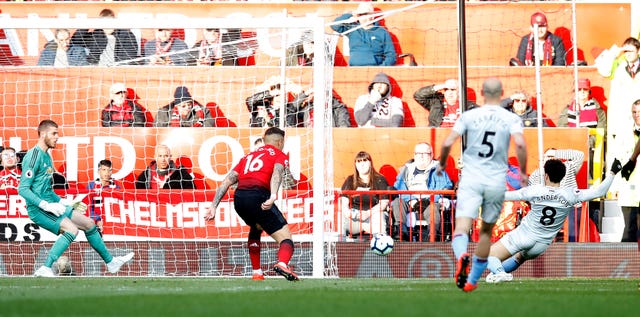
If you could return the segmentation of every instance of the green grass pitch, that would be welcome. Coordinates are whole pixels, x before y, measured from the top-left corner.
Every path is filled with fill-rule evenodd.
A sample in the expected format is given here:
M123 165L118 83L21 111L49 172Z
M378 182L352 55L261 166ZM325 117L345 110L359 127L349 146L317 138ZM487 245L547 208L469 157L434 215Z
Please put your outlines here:
M637 279L517 279L512 282L494 285L482 282L477 290L466 294L456 287L451 279L304 279L298 282L289 282L281 278L269 278L265 281L254 281L244 278L143 278L119 277L87 278L69 277L49 279L25 277L0 278L0 316L82 316L86 317L115 316L298 316L306 317L317 316L465 316L469 317L498 316L636 316L640 315L640 293Z

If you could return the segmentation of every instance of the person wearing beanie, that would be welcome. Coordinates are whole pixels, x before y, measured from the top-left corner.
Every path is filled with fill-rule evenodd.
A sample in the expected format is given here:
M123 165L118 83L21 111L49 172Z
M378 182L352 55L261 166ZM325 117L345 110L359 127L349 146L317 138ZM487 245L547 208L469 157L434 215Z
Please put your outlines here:
M215 121L212 116L210 110L194 99L186 86L178 86L174 93L174 100L170 103L159 109L154 122L154 127L215 127Z
M576 98L573 98L569 104L562 110L558 122L558 127L571 127L606 128L606 114L597 100L591 96L591 84L589 78L582 78L578 80L578 87L577 98L578 104L576 107Z
M101 125L104 127L142 127L151 126L152 121L151 114L133 98L130 96L135 96L135 93L129 93L129 91L123 83L114 83L110 88L110 103L101 111Z
M518 50L516 58L517 58L516 64L523 66L534 66L536 56L539 56L541 66L566 66L566 50L561 38L548 31L548 24L546 16L540 12L536 12L531 17L531 33L522 37ZM534 48L534 36L538 38L538 42L539 46ZM538 25L538 33L534 35L534 25Z

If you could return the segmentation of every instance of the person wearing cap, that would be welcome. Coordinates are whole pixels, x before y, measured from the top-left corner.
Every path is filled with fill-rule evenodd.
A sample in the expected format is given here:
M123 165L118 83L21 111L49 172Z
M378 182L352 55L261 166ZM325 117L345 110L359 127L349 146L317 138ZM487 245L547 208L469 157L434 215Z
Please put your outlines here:
M137 41L133 33L128 29L112 29L80 29L76 30L71 38L71 44L83 47L88 51L87 62L92 65L108 66L117 65L138 65L138 46ZM110 9L103 9L99 14L99 18L115 18L115 13Z
M459 104L458 91L459 87L457 79L447 79L444 83L428 85L418 89L413 96L414 100L429 112L428 119L429 127L452 127L455 122L460 116L462 112ZM468 100L465 111L476 107L478 105Z
M202 66L239 66L239 48L238 44L229 44L226 42L231 42L239 40L240 38L239 30L235 29L230 30L215 28L203 29L203 39L194 45L194 52L197 65ZM232 37L237 34L237 38Z
M141 127L150 126L149 122L147 122L147 110L143 107L135 102L132 98L128 98L129 94L127 89L123 83L114 83L110 88L110 103L102 110L101 117L101 125L104 127Z
M538 114L537 110L533 109L531 102L531 97L523 90L516 90L510 97L506 98L501 101L501 105L508 110L518 115L522 120L524 128L531 127L538 127ZM542 124L543 127L547 127L548 125L543 117Z
M215 127L215 122L208 108L193 99L187 87L183 86L176 87L174 94L174 100L158 110L154 123L154 127Z
M77 45L71 44L70 36L70 31L67 29L56 29L54 33L55 38L44 45L46 46L41 53L37 65L41 66L68 67L71 66L84 66L88 65L86 52L84 48Z
M401 99L392 95L392 87L390 77L383 73L377 73L368 87L368 94L361 95L357 99L354 106L354 114L355 120L359 127L402 127L404 119L404 111Z
M173 29L155 29L155 38L144 45L144 55L146 64L151 65L165 65L186 66L191 62L192 57L188 50L189 49L186 43L182 40L173 36Z
M335 31L341 34L345 34L349 41L349 49L350 53L349 66L392 66L396 64L397 54L390 33L377 22L373 22L378 16L374 15L374 10L373 5L369 2L361 2L355 11L343 14L335 19L331 27Z
M596 99L591 97L591 84L589 78L580 78L578 81L578 89L577 96L578 106L576 106L576 98L572 99L569 105L564 108L561 113L558 122L558 127L576 127L599 128L606 128L606 114Z
M548 25L546 16L540 12L536 12L531 17L531 34L522 37L517 53L517 64L521 66L534 66L536 56L540 57L540 66L566 66L566 51L562 39L548 31ZM534 36L537 36L539 45L537 48L534 48ZM535 25L538 25L538 34L533 34Z

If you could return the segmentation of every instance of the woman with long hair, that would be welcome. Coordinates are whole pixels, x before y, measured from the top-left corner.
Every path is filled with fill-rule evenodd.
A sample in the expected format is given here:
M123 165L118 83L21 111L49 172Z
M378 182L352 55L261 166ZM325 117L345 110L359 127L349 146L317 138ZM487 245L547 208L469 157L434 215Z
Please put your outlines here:
M386 232L386 219L389 215L385 215L390 199L389 195L367 194L344 194L340 199L343 223L343 231L347 236L362 233L371 234L382 233ZM354 162L354 173L346 178L342 186L342 190L347 191L357 190L355 191L388 190L389 186L384 176L375 170L371 155L364 151L359 151L355 157Z

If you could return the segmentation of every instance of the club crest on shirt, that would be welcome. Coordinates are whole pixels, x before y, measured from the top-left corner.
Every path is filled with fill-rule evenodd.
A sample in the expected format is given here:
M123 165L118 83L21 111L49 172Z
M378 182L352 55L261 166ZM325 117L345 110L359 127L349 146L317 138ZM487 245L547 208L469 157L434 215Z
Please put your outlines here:
M25 173L25 177L28 178L32 178L33 174L33 171L31 170L27 170Z
M52 173L53 175L53 171L52 167L47 167L46 173L51 175Z

